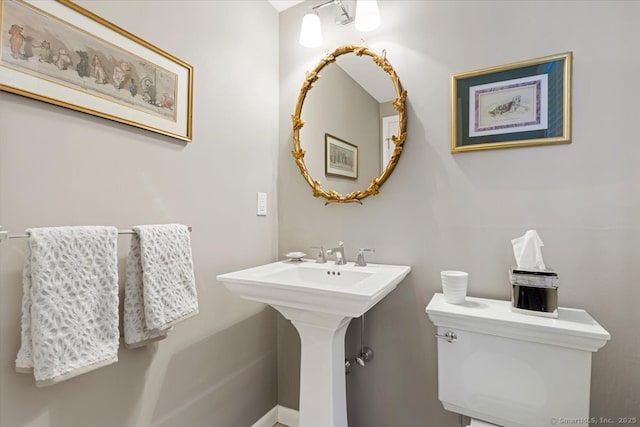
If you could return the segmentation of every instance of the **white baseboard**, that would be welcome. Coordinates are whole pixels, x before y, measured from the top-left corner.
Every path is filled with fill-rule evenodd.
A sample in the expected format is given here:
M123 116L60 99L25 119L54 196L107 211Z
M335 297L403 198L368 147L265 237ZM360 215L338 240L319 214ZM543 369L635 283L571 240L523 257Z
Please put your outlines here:
M299 427L299 411L295 410L282 406L278 405L278 422L285 425L289 427Z
M273 427L276 423L280 423L290 427L298 427L299 423L299 412L296 410L277 405L250 427Z
M278 407L277 405L273 408L266 414L262 417L255 423L250 427L273 427L278 421Z

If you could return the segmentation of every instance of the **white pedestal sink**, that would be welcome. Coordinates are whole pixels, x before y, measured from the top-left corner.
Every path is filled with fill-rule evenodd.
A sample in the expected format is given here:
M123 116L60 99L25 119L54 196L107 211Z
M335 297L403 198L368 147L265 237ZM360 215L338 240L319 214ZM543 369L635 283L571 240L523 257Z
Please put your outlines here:
M300 262L282 261L217 276L218 280L224 282L228 289L244 298L270 304L294 324L301 338L300 411L299 427L347 427L347 422L344 354L344 337L350 319L362 315L395 288L412 269L408 266L369 264L365 267L359 267L351 263L345 265L319 264L312 261L304 260Z

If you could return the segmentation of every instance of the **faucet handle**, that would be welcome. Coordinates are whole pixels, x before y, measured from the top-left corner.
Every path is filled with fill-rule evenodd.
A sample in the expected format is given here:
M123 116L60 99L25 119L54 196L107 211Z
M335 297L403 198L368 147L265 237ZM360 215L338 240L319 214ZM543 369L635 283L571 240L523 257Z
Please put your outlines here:
M365 252L374 253L376 249L372 248L360 248L358 252L357 257L355 264L357 266L361 266L363 267L367 265L364 254Z
M310 246L310 249L318 249L318 252L316 256L316 263L327 263L323 246Z

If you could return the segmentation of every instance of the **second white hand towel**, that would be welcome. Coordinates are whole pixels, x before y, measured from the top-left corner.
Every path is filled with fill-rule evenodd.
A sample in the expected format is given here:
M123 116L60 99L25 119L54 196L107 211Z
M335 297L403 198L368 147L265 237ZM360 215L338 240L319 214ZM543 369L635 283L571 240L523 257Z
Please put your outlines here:
M21 344L16 361L16 371L21 372L33 372L37 386L51 385L117 361L117 353L119 341L118 322L118 285L117 262L117 229L113 227L78 226L70 227L36 228L27 230L30 236L23 278L22 325Z
M124 299L124 334L125 344L127 348L134 348L146 345L151 342L161 340L167 337L167 330L155 331L149 331L146 325L144 307L143 273L142 268L141 259L140 236L135 232L131 237L130 249L127 257L126 266L126 277Z
M141 291L137 297L139 302L136 309L134 300L126 301L127 294L125 290L125 322L128 320L127 311L137 310L144 315L141 332L140 325L135 324L134 314L130 317L133 321L129 326L125 323L125 341L129 347L135 347L153 339L162 339L169 328L178 322L198 313L198 300L194 275L189 231L187 226L178 224L134 226L133 229L140 241L139 252L142 281ZM133 289L129 282L130 275L128 270L127 279L127 287ZM139 276L135 279L131 273L131 280L137 282L139 287ZM130 252L130 257L135 259L138 255ZM134 329L138 330L137 339L134 335ZM127 337L127 329L131 332L129 340ZM142 312L140 308L140 295L142 299ZM132 251L135 245L132 240Z

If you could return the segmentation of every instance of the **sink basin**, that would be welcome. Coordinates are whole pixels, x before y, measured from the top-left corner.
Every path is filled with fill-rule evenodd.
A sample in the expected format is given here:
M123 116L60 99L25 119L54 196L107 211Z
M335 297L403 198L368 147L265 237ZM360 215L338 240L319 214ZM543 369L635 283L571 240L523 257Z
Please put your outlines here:
M410 271L410 267L406 266L375 264L359 267L350 262L345 265L336 265L332 263L319 264L309 260L303 260L299 262L281 261L217 276L218 280L224 282L228 289L244 298L262 302L277 306L282 306L311 311L341 315L351 317L358 317L368 310L396 287Z
M281 261L217 276L218 280L224 282L230 291L244 298L269 304L291 321L300 335L301 349L299 427L347 427L344 337L350 320L363 314L393 290L412 269L407 266L372 264L362 267L349 263L345 265L336 265L332 263L318 264L311 260Z

